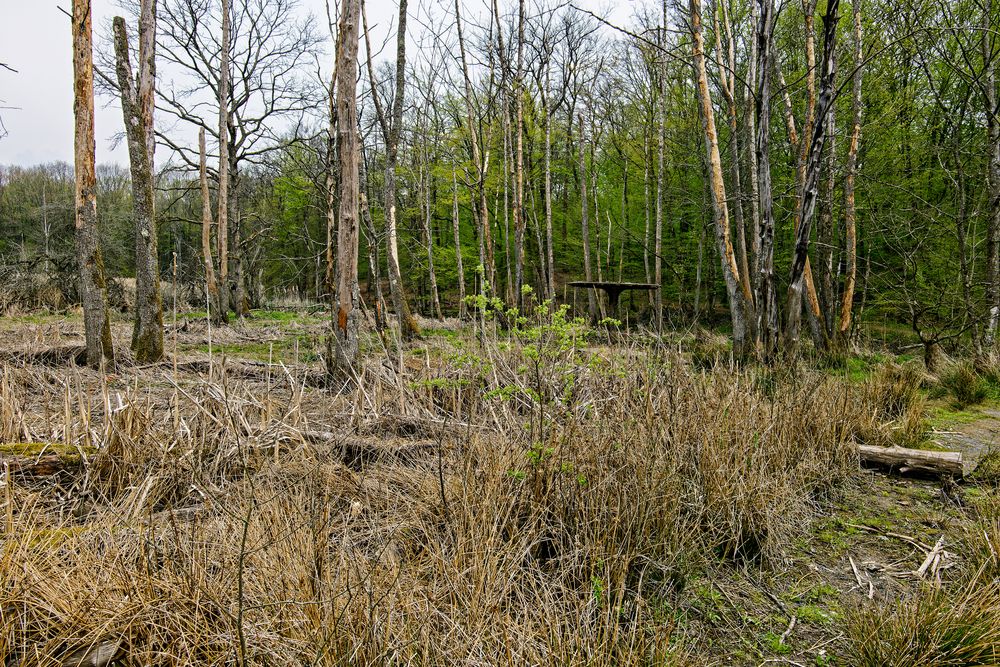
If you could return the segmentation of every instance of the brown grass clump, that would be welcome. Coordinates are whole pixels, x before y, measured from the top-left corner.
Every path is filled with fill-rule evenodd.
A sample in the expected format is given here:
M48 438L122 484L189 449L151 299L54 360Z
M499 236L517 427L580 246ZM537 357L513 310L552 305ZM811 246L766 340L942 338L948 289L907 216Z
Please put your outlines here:
M682 664L684 639L672 603L695 567L717 557L767 566L809 522L815 497L833 492L857 465L858 397L845 383L810 377L763 387L754 372L720 368L698 373L670 354L638 348L588 349L569 324L517 332L507 341L416 358L401 376L378 360L366 366L352 395L305 391L293 375L277 370L264 387L222 375L176 381L166 376L119 391L67 387L61 412L50 411L45 428L97 448L71 487L6 484L3 490L3 544L0 553L0 657L12 663L63 664L67 656L94 646L127 659L127 664L283 665L458 664L619 665ZM0 414L31 415L16 388L0 393Z

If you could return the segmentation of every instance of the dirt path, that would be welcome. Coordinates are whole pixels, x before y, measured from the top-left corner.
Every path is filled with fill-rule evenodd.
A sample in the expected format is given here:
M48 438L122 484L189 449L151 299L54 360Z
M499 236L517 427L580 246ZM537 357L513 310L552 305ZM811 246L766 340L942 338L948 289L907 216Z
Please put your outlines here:
M979 417L965 423L952 424L941 430L935 430L932 434L932 440L946 449L962 452L963 456L963 464L966 475L974 471L980 459L1000 442L1000 406L993 406L978 410Z

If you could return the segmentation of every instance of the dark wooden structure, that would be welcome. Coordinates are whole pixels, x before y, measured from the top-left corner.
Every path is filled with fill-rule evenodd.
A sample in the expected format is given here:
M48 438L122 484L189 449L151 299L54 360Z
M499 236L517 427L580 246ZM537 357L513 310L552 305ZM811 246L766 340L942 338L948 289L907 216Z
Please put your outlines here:
M609 315L617 319L619 297L623 291L634 290L638 290L651 291L659 288L659 285L648 283L620 282L592 281L574 281L567 284L574 288L597 289L603 290L608 295Z

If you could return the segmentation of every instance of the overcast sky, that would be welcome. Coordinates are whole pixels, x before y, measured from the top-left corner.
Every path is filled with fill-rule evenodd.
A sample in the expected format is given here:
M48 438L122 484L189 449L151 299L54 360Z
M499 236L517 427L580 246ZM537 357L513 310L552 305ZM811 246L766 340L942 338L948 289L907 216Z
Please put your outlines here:
M0 142L0 164L26 165L60 160L70 162L73 156L72 79L71 37L69 19L58 7L70 10L71 0L0 0L0 62L17 69L15 74L0 67L0 108L0 115L8 133ZM98 163L111 161L127 164L127 153L123 144L112 150L112 139L122 128L121 111L112 99L98 97L96 121ZM398 6L396 0L368 0L367 9L370 26L380 25L383 36L392 22ZM116 0L93 0L95 40L103 33L117 6ZM325 0L299 0L302 13L313 12L325 33ZM618 0L611 13L615 21L626 21L642 0ZM579 4L599 11L606 10L612 4L607 0L581 0ZM478 9L482 0L463 0L463 4ZM415 21L410 21L410 32L422 29ZM373 27L373 41L380 41L377 29ZM418 2L411 2L411 17ZM431 0L431 4L440 4L441 0Z

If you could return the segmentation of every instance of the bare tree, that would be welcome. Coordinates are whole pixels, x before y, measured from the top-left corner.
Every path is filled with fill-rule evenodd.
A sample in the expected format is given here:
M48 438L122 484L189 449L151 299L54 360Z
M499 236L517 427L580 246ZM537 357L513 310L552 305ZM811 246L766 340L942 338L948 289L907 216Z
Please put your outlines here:
M859 148L861 136L862 106L862 85L864 64L861 11L862 0L852 0L853 36L854 68L852 78L852 127L848 152L844 188L844 239L846 260L845 277L840 306L840 314L837 333L839 344L844 345L851 329L854 296L857 271L857 234L855 190ZM963 271L963 283L966 276L964 242L962 250ZM960 223L960 233L963 228Z
M337 284L337 306L333 313L333 353L328 360L330 374L350 377L357 359L360 323L358 273L359 230L358 211L360 194L359 181L359 159L358 122L356 92L360 12L360 0L342 0L338 33L335 68L337 104L338 151L340 166Z
M205 129L199 129L200 165L199 178L202 201L202 251L205 275L207 308L213 322L220 323L224 321L225 314L221 312L219 305L219 291L215 275L211 244L211 231L213 224L211 202L207 172L207 162L205 144Z
M701 0L689 0L690 14L690 27L693 40L693 57L702 126L705 138L716 242L727 292L733 329L734 351L739 356L744 356L750 352L751 339L748 321L748 304L751 296L744 293L729 230L729 219L724 180L713 108L708 82L702 24Z
M76 251L80 274L80 290L84 314L84 322L88 365L94 368L106 367L112 371L115 367L115 358L111 336L104 267L99 241L97 214L95 158L92 20L90 0L74 0L72 7L72 26L74 83L75 202L76 210L75 225Z
M117 63L117 78L130 158L135 241L136 279L135 318L131 344L137 362L148 363L160 360L163 355L163 328L161 295L160 291L155 214L153 155L155 147L153 129L155 66L156 0L141 0L138 55L138 79L134 78L130 58L127 31L123 17L116 17L113 22Z
M379 94L373 66L371 46L368 34L367 16L363 5L362 10L367 66L371 95L386 149L386 161L384 185L384 205L385 211L387 264L391 298L398 318L401 338L405 341L420 335L420 330L410 310L400 269L398 245L397 200L397 169L399 145L402 129L406 68L406 48L407 0L400 0L397 30L394 88L391 115L387 117Z

